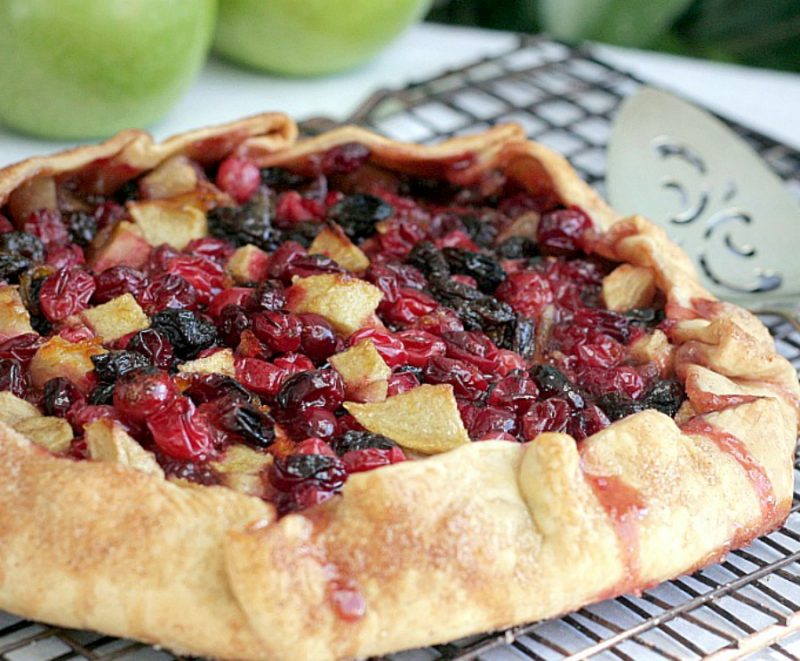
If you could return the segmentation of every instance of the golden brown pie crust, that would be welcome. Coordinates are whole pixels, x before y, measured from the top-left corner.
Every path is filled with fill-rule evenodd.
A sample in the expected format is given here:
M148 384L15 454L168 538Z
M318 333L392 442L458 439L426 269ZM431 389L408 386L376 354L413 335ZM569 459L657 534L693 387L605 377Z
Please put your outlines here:
M599 227L595 249L609 258L652 269L674 325L676 373L685 381L689 399L676 421L652 409L623 419L578 445L566 434L545 433L531 443L483 442L463 446L445 454L350 476L341 497L278 521L270 504L220 487L181 486L125 466L56 458L0 423L0 608L29 618L139 639L185 653L228 658L311 659L362 657L451 640L460 636L553 616L619 593L639 590L709 563L779 525L790 509L800 390L793 367L776 353L770 334L756 318L736 306L718 302L698 284L688 257L643 217L619 218L559 155L526 140L520 127L507 126L433 147L401 144L350 126L297 143L295 125L283 115L265 114L218 127L187 133L157 145L140 131L125 131L105 143L0 169L0 204L34 177L77 178L102 193L180 152L207 164L239 150L261 166L280 164L303 168L309 157L344 142L363 142L381 166L469 184L495 168L535 189L551 188L566 202L584 207ZM343 586L364 597L364 616L349 622L334 608L331 592Z

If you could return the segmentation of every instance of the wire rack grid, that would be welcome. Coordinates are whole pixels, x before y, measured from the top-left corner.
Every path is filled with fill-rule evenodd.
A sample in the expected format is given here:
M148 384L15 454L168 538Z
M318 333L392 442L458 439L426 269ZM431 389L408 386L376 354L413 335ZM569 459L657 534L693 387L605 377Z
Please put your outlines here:
M590 606L561 618L477 636L448 644L391 655L391 661L554 659L767 659L800 659L800 527L800 464L796 464L794 504L786 524L779 530L730 555L719 564L652 588L639 596L626 596ZM597 59L590 50L574 48L544 37L525 37L509 52L401 89L378 91L348 119L394 138L428 143L510 121L523 125L529 136L564 154L587 181L602 191L605 172L605 150L614 113L622 99L643 84L640 80ZM11 661L47 661L175 658L171 654L133 642L93 633L59 629L0 613L0 659ZM800 153L739 125L732 125L766 160L800 199ZM800 370L800 334L780 318L764 316L765 321L780 351ZM330 127L330 121L318 117L304 123L304 129L310 133Z

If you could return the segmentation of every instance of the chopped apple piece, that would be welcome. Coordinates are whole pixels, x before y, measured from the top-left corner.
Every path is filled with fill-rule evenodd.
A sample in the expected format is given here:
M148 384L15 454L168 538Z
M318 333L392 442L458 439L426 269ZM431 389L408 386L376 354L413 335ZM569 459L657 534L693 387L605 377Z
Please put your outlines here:
M236 373L233 353L232 349L222 349L208 356L191 361L186 362L178 366L179 372L186 373L202 373L207 374L214 373L218 373L233 377L235 377Z
M657 329L652 333L642 337L631 344L629 351L629 356L632 361L638 364L655 363L659 368L662 377L667 377L671 375L673 369L675 348L669 341L665 333Z
M541 217L539 213L534 211L529 211L519 216L505 229L497 236L496 242L499 243L508 238L517 236L535 240L537 235L537 230Z
M237 283L243 283L258 282L266 278L269 261L269 256L266 252L255 246L248 244L237 249L230 258L227 264L227 269Z
M41 417L41 413L35 406L7 391L0 391L0 421L10 426L14 427L20 422L35 417Z
M319 233L310 246L308 252L312 254L322 254L330 257L343 267L354 272L362 272L369 266L370 262L366 255L355 245L338 225L334 225L325 228Z
M438 454L471 441L463 424L451 385L422 385L381 402L362 404L345 401L344 407L363 426L371 432L384 435L392 439L404 448L425 454Z
M33 386L41 389L47 381L53 378L62 377L69 379L82 393L86 393L90 390L92 385L89 373L95 368L91 360L91 356L108 353L95 339L72 343L58 336L53 336L37 350L33 357L30 367L30 373Z
M344 380L346 398L359 402L375 402L385 400L388 388L388 379L392 372L375 348L371 340L367 338L358 342L352 347L331 357L329 361Z
M362 280L345 275L335 274L323 274L297 279L287 293L288 306L291 311L297 313L314 313L325 317L339 333L347 337L373 320L373 315L382 297L381 290Z
M152 246L144 237L140 229L130 222L122 221L104 231L99 232L93 241L89 250L89 264L95 272L101 272L114 266L125 265L134 268L139 268L146 262Z
M115 421L108 419L99 419L89 424L84 428L87 447L91 458L96 461L117 463L128 466L144 472L164 477L163 471L157 462L153 454L147 451L137 442Z
M149 243L155 246L167 244L176 249L181 250L192 240L204 237L208 234L208 225L205 213L195 205L179 200L152 200L128 203L128 209L137 226Z
M47 416L39 416L23 419L14 426L15 430L27 437L37 444L44 447L52 452L63 452L68 449L73 438L72 426L63 418Z
M8 285L4 286L0 286L0 340L4 340L21 334L34 332L30 322L30 316L22 301L17 286Z
M261 475L263 471L272 461L272 456L258 452L242 444L229 446L223 458L219 461L211 463L211 467L222 474L223 483L230 488L248 495L258 496L262 494L264 486Z
M162 163L154 170L142 178L139 183L139 189L145 199L159 199L173 197L177 195L193 191L199 183L199 177L197 169L187 157L179 155L171 158Z
M651 305L655 292L655 277L651 270L647 268L638 267L627 264L622 264L602 280L603 299L608 309L623 312L635 308L642 308Z
M105 303L81 312L81 318L91 330L105 342L113 341L126 335L150 327L149 319L133 296L128 292Z
M27 220L31 213L40 209L49 209L54 210L58 208L57 189L53 176L38 176L27 181L18 187L11 194L8 201L9 210L18 227Z

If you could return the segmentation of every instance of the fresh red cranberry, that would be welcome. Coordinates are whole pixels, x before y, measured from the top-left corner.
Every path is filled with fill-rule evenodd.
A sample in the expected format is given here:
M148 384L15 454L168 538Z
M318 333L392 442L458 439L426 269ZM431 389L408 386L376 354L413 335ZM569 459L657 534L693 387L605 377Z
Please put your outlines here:
M302 324L299 318L294 314L274 311L257 312L252 318L252 329L257 338L276 353L284 353L296 351L300 348L301 342Z
M505 438L505 433L513 438L517 432L517 421L514 412L509 410L490 406L479 409L468 427L470 437L474 440L484 440L498 438Z
M432 312L439 306L436 300L419 290L408 288L401 288L397 300L386 308L380 310L384 318L388 323L407 327L415 323L419 318Z
M87 308L90 300L95 290L95 281L92 275L78 266L58 271L46 279L41 287L39 299L41 309L47 319L52 322L58 322Z
M445 333L443 339L446 345L446 351L448 357L468 362L476 366L485 374L493 374L497 372L497 365L495 358L498 350L492 341L483 333L471 331L458 331Z
M194 287L183 277L172 274L163 274L158 276L146 286L138 299L140 303L151 316L166 309L192 309L196 307L198 300L198 294Z
M498 287L494 294L496 298L509 304L517 312L534 319L538 319L544 307L553 302L553 293L547 279L540 273L531 270L527 270L509 275Z
M113 398L114 405L123 416L136 423L143 423L146 419L155 414L168 405L179 395L177 388L167 372L154 368L144 368L131 371L121 376L115 383Z
M94 304L103 304L126 293L130 293L138 300L147 285L147 278L143 273L131 267L123 265L117 265L105 270L95 276L96 287L93 297Z
M288 191L280 194L278 199L275 212L275 217L280 226L305 221L323 220L325 216L325 208L319 201L304 197L298 191Z
M291 276L289 268L294 261L308 253L302 245L293 241L284 241L270 257L268 268L268 273L270 277L278 280L286 284L291 284ZM285 304L285 300L281 308Z
M271 398L277 395L281 385L287 377L287 372L281 368L258 358L250 357L237 357L235 361L237 380L250 390L264 397Z
M219 238L211 236L207 236L190 241L183 250L190 255L205 257L219 263L225 263L236 250L229 242Z
M387 397L389 397L406 392L420 385L420 382L415 373L407 371L403 372L397 372L391 375L388 380L388 384Z
M47 252L46 264L53 267L58 270L78 266L85 264L85 256L82 248L76 244L70 244L65 246L54 247Z
M399 447L393 447L388 449L372 448L368 448L346 452L341 459L346 471L349 474L368 471L384 466L402 462L406 460L404 453Z
M69 236L68 231L61 214L58 210L44 209L40 209L32 212L23 224L22 230L39 238L48 250L69 243Z
M34 355L44 342L44 338L35 333L26 333L7 339L0 343L0 359L12 359L17 361L26 369L27 369Z
M302 325L300 351L316 363L322 363L337 351L338 341L332 325L322 316L311 313L303 313L298 316Z
M390 202L395 209L395 218L385 222L385 231L376 235L377 252L383 253L385 258L404 259L415 245L426 238L424 230L413 221L402 218L403 209L394 202Z
M407 353L403 342L398 338L388 332L369 327L365 327L352 334L348 340L349 346L353 346L363 339L367 339L371 340L376 350L389 367L398 367L407 363L408 359Z
M597 308L582 308L573 315L572 325L585 328L590 330L588 337L592 341L601 335L606 335L623 344L628 342L631 330L631 320L621 313L609 310Z
M237 347L241 340L242 332L250 328L251 322L243 308L238 305L226 305L219 314L217 321L217 327L220 337L226 346L233 347Z
M325 440L330 440L338 434L338 426L336 416L330 411L324 408L312 407L296 414L288 425L288 431L292 437L305 438L311 436Z
M426 382L434 384L449 384L453 386L454 395L462 397L472 400L477 399L488 387L487 380L478 368L469 363L440 356L434 356L425 368L424 373Z
M592 228L592 221L579 207L573 207L569 209L557 210L546 213L542 216L537 229L537 244L543 253L549 255L572 255L584 248L586 235Z
M162 244L151 250L149 254L144 268L148 274L153 275L164 273L168 266L170 261L181 254L178 250L167 244Z
M144 329L132 336L125 348L130 351L134 351L145 356L155 367L162 369L168 369L172 366L174 359L174 350L168 338L157 330L153 329Z
M207 314L213 318L219 317L222 309L229 305L241 306L248 309L255 290L244 287L231 287L222 291L212 299L207 308Z
M334 174L349 174L354 172L360 168L367 160L370 154L370 149L361 143L353 142L347 142L332 148L323 154L320 166L323 173L327 175Z
M306 356L298 353L289 353L275 359L274 364L284 370L289 376L301 372L313 370L315 367L314 363Z
M319 407L331 410L337 409L344 400L344 384L340 375L333 369L319 369L314 371L301 372L290 377L283 383L277 396L277 402L280 407L288 411L297 412L313 407Z
M562 432L566 431L572 412L570 405L566 400L556 397L552 397L532 405L522 418L521 422L523 439L528 440L533 440L540 434L546 432Z
M232 197L240 204L247 202L257 191L261 182L259 168L254 164L246 159L231 155L222 161L218 169L215 180L218 187Z
M425 278L418 269L410 265L406 265L395 262L388 262L384 264L372 263L364 275L366 280L380 289L383 294L382 304L388 306L399 298L401 289L406 288L421 289L426 286Z
M66 453L66 456L75 460L85 460L89 458L89 452L87 444L83 435L75 438L71 441L70 446Z
M634 367L623 365L607 369L594 367L583 369L579 372L576 381L580 383L582 387L594 396L599 396L613 392L621 392L636 400L644 393L646 386L644 380Z
M575 412L571 418L567 426L567 432L577 440L582 440L600 431L609 425L610 421L606 415L599 407L594 404L588 404L584 409Z
M537 386L525 371L516 371L499 380L490 391L486 401L491 406L512 410L519 414L527 410L537 399L539 392Z
M197 304L206 305L225 287L225 276L223 268L211 259L202 256L178 255L168 261L165 272L182 278L190 284L195 290Z
M336 454L327 442L320 438L312 437L308 437L297 444L291 454L296 455L321 455L333 457L336 457Z
M27 375L19 362L13 359L0 359L0 391L9 391L18 397L24 397L29 386Z
M440 356L445 355L447 348L446 343L441 339L432 334L422 330L408 329L397 333L396 336L402 343L406 353L406 363L414 367L424 367L433 356Z
M432 334L440 337L445 333L451 331L464 331L464 326L460 319L454 311L444 307L439 307L431 313L420 317L414 323L413 328L428 332Z
M193 403L187 397L176 397L148 417L146 423L154 441L160 450L171 457L183 460L204 460L211 455L216 440L212 429L205 417L197 412Z
M190 375L190 384L182 391L184 395L190 397L194 403L200 405L221 398L228 398L238 401L249 401L251 395L244 387L231 377L218 373L195 373Z
M526 212L533 211L540 213L550 210L559 203L556 193L546 192L542 192L537 194L533 194L524 190L504 198L499 204L498 209L511 218L516 218Z

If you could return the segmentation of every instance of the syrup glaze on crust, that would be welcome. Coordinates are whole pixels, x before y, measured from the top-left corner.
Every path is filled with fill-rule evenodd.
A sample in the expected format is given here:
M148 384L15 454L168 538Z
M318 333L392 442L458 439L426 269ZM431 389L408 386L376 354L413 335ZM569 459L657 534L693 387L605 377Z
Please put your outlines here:
M150 169L175 152L221 156L238 149L259 165L301 165L309 156L347 142L365 143L378 163L468 185L493 167L535 189L552 188L565 203L581 206L603 230L594 249L608 258L652 269L674 326L669 337L677 347L675 372L687 385L688 400L674 420L651 409L626 417L577 445L567 434L546 433L526 445L494 441L469 444L439 456L352 475L338 499L276 521L273 508L260 500L217 487L179 486L123 466L54 458L6 426L0 428L0 608L60 625L89 628L160 644L182 652L231 658L318 659L373 655L556 615L605 597L645 587L699 567L779 525L790 508L800 392L792 365L777 355L768 332L756 318L735 306L716 302L697 282L688 259L660 230L641 217L619 218L572 170L562 157L524 140L520 129L508 126L434 147L405 146L351 127L295 144L295 125L280 115L266 115L188 134L158 146L141 132L125 132L106 143L0 170L0 202L40 173L88 177L103 191L123 178Z

